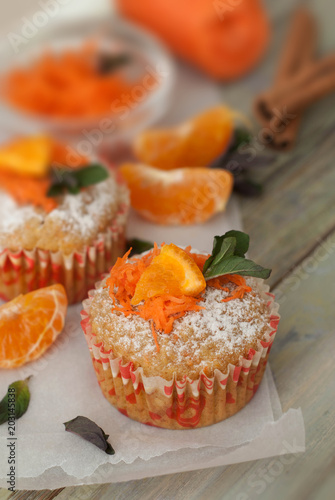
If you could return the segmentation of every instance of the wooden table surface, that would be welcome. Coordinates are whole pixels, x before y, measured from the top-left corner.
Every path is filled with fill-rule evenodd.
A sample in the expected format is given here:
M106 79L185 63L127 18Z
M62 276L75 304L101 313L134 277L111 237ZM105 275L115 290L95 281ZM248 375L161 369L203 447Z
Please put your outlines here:
M242 463L235 465L114 484L73 487L51 491L9 493L1 489L0 499L73 499L185 500L263 499L278 500L329 500L335 497L335 362L335 305L335 95L317 104L306 114L298 145L292 152L280 155L258 174L267 189L260 199L240 199L244 227L251 237L251 257L273 270L270 283L280 302L282 317L277 337L271 352L270 361L283 409L302 407L306 430L306 453ZM269 54L259 70L243 82L223 89L225 100L249 112L253 95L257 88L270 80L283 31L287 25L287 14L280 13L275 16L276 36ZM322 26L320 46L323 53L335 47L335 32L333 25L335 7L331 0L315 0L312 4ZM255 148L259 152L264 147L255 135Z

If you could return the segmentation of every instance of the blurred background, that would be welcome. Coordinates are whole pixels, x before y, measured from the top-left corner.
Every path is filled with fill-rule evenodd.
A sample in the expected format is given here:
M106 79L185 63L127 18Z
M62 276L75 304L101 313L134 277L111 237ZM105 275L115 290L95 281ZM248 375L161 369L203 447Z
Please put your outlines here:
M316 151L321 141L332 133L334 127L335 81L335 35L331 19L335 9L332 1L252 0L140 0L14 0L1 11L0 30L0 137L3 141L14 136L47 134L67 147L66 165L70 166L83 157L101 156L113 166L129 160L165 170L183 167L210 167L229 170L234 175L234 191L245 197L261 196L268 188L272 172L284 168L296 157L305 159Z
M190 166L224 168L234 175L234 191L245 197L260 196L267 188L272 171L280 168L295 155L306 159L334 127L335 81L335 33L330 22L335 9L332 1L252 0L143 0L139 2L135 0L14 0L2 10L0 24L0 138L4 139L43 133L66 145L68 166L82 156L100 156L116 166L126 159L163 169ZM198 161L185 154L174 164L173 156L182 149L192 150ZM168 158L166 166L154 151L159 149ZM222 140L214 147L216 134L221 134ZM221 106L215 115L205 113ZM199 150L208 151L206 158L200 155ZM156 128L163 131L157 135Z
M266 96L266 106L275 108L287 106L287 96L293 93L288 112L299 114L333 91L334 83L333 61L328 62L328 82L320 81L318 68L311 68L312 85L306 89L304 76L299 83L299 68L306 69L323 54L329 54L335 43L329 12L335 9L329 0L307 2L259 0L205 0L176 2L121 0L14 0L1 11L0 27L2 90L2 100L0 104L0 127L4 133L25 133L43 130L67 140L76 147L92 129L98 129L95 139L101 150L107 145L115 153L141 131L156 123L172 125L212 106L223 103L247 115L262 134L260 141L264 147L286 152L295 145L308 120L295 120L286 133L273 138L274 130L267 130L273 114L264 112L264 102L256 100ZM104 74L104 83L87 75L76 82L77 93L64 76L71 73L72 85L80 73L72 71L82 57L92 61L94 49L99 56L95 63ZM308 7L312 19L294 18L296 7ZM64 54L63 68L55 66L49 54ZM68 52L79 49L79 55L75 61L65 61ZM97 123L102 116L112 119L113 125ZM328 110L330 101L320 103L320 112ZM303 87L305 92L303 103L297 97ZM87 48L95 37L97 48ZM143 88L143 78L148 80L148 88ZM106 61L108 54L115 60ZM94 143L94 131L89 140ZM328 126L326 115L323 125Z
M100 14L102 15L110 13L111 9L113 9L113 2L106 0L98 0L94 1L90 0L64 0L57 3L60 5L59 16L67 18L78 18L78 16L85 16L95 14ZM32 14L36 11L41 9L40 0L14 0L2 10L1 28L5 30L10 26L15 26L18 22L18 18L23 17L27 15Z

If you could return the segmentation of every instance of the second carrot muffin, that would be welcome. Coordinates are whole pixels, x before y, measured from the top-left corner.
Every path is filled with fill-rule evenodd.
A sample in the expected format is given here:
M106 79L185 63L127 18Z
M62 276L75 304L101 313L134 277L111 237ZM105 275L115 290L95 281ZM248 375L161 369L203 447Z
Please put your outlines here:
M52 142L47 137L33 137L19 140L0 150L0 290L1 298L8 300L27 292L59 282L64 285L70 303L81 301L100 276L109 269L125 249L125 228L129 203L128 192L125 186L119 183L112 171L102 165L84 163L75 169L68 168L66 164L59 165Z

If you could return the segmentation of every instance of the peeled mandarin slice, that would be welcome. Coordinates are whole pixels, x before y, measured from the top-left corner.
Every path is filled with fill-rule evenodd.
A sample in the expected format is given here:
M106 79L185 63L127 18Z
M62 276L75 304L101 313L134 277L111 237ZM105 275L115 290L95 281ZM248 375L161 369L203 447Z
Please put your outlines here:
M0 148L0 171L25 176L29 176L38 178L45 177L50 168L53 145L51 140L49 137L42 135L38 135L19 139L11 142L11 143Z
M123 164L120 170L130 190L132 207L146 219L152 222L165 225L184 225L204 222L215 214L224 210L232 190L233 184L233 177L231 173L222 169L194 168L183 168L170 171L164 171L148 166L140 164Z
M67 307L67 298L63 285L57 284L49 287L43 288L18 297L11 301L0 306L0 368L12 368L20 366L41 356L50 345L52 344L63 329Z
M180 248L173 244L162 246L160 254L155 257L152 262L146 269L141 276L136 286L135 293L131 301L131 305L136 305L140 302L155 296L168 294L178 298L183 295L192 296L196 296L204 290L206 286L206 282L202 273L192 257Z
M166 129L155 129L146 131L140 134L136 139L133 146L134 152L139 161L165 170L184 167L202 167L207 166L215 159L226 150L231 139L234 127L233 120L234 113L230 109L223 106L220 106L209 110L174 128Z

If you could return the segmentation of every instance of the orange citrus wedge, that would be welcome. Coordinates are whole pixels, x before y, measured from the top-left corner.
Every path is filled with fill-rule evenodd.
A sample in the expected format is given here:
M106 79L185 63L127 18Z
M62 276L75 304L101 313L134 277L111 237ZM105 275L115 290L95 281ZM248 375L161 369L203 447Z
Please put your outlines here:
M180 248L173 244L163 246L159 255L155 256L151 263L142 274L136 286L135 293L131 301L131 305L136 305L142 301L160 295L170 295L174 297L179 297L183 295L192 296L196 296L204 290L206 286L206 282L202 273L192 257Z
M203 167L207 166L215 159L226 150L231 139L234 127L233 119L234 113L228 108L221 106L207 111L174 128L166 129L155 129L146 131L140 134L134 142L133 147L135 155L140 162L154 166L158 168L167 170L176 168L187 167Z
M65 317L67 309L67 298L63 285L57 284L49 287L40 289L18 297L11 301L0 306L0 368L12 368L20 366L41 356L45 351L55 340L62 330L64 326Z
M233 177L231 173L222 169L194 168L183 168L170 171L164 171L148 166L140 164L123 164L120 170L130 190L132 206L145 218L155 223L169 225L182 225L200 223L204 222L216 213L224 210L232 190L233 184Z
M46 176L50 168L53 147L51 139L47 136L41 135L18 139L0 148L0 171L29 177L41 178Z

